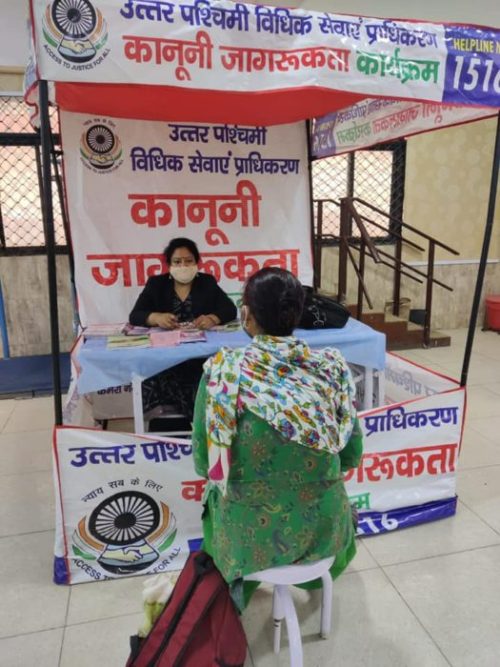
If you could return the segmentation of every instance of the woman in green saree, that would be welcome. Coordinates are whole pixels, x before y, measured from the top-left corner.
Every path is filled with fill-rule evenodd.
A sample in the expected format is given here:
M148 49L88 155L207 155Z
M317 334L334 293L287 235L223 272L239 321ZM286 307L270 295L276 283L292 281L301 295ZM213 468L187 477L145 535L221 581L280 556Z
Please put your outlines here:
M332 348L313 350L292 335L300 319L304 299L302 285L290 272L276 268L266 268L253 275L245 286L241 316L243 326L252 339L247 347L235 350L223 349L206 362L195 405L193 432L194 459L197 473L207 478L203 519L204 549L212 556L217 567L235 591L245 575L272 567L316 561L334 555L335 561L331 571L332 577L338 576L355 555L354 530L351 509L342 478L342 472L359 465L362 452L362 438L354 404L355 389L349 369L341 354Z

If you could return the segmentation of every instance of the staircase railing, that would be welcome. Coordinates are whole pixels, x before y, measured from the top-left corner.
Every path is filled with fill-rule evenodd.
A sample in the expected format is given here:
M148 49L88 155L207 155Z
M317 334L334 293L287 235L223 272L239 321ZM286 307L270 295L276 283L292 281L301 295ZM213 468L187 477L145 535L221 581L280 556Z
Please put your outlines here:
M457 251L426 233L421 231L366 201L356 197L346 197L339 200L323 199L315 200L317 205L315 258L318 275L321 275L321 259L323 242L328 239L339 242L338 287L337 299L341 302L345 302L347 294L348 261L352 265L358 280L357 292L356 317L361 320L365 298L370 310L374 307L365 283L365 270L367 256L375 263L387 266L394 270L393 289L393 314L399 316L402 275L421 284L426 283L425 314L423 340L425 345L430 345L433 290L433 286L437 285L449 291L453 291L452 287L434 278L435 252L437 246L457 256ZM428 243L427 254L427 271L422 271L402 260L403 244L424 252L426 248L403 236L405 230L410 231ZM338 235L323 234L324 214L324 204L332 204L340 209L340 226ZM383 231L394 240L394 255L388 253L375 244L366 227L365 223ZM387 226L369 218L358 211L355 204L362 205L388 220ZM353 222L357 228L360 236L353 236ZM353 250L360 254L357 262Z

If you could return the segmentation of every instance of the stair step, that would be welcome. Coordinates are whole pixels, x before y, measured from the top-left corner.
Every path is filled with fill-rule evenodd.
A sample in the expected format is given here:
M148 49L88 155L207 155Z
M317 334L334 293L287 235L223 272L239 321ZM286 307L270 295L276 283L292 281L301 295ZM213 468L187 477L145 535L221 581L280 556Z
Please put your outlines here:
M402 322L408 325L409 323L408 319L393 315L394 314L385 314L385 322L396 322L400 323Z
M366 311L362 313L361 321L376 330L386 335L387 345L388 350L398 350L424 348L423 337L424 328L406 319L382 312ZM439 331L431 331L429 347L445 347L451 345L451 337ZM352 317L356 318L357 309L356 305L348 305L347 308L350 312Z
M376 330L386 334L388 336L402 336L406 332L408 323L405 319L396 317L392 315L386 315L383 313L377 313L367 312L362 314L361 321Z
M410 322L405 336L387 337L387 349L392 351L410 349L424 348L423 340L424 332L424 328ZM445 347L450 346L451 342L450 336L437 330L431 330L429 347Z
M362 314L361 321L369 326L373 326L377 324L383 323L385 319L384 313L380 312L364 311ZM349 305L345 307L347 308L351 314L351 316L357 319L357 305Z

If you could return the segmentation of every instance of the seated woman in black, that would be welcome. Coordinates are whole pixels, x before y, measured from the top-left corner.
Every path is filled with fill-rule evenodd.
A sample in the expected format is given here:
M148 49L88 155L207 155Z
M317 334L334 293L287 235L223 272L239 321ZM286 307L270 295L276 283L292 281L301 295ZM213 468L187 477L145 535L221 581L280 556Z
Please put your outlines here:
M167 329L174 329L184 322L191 322L199 329L209 329L219 324L224 324L236 318L236 307L232 301L218 285L213 277L198 271L200 256L196 243L186 238L175 238L165 248L164 253L169 273L150 277L143 291L138 298L129 316L130 324L138 326L155 326Z
M165 274L150 277L138 298L129 316L129 321L132 325L158 327L166 329L175 329L184 323L189 322L199 329L209 329L219 324L224 324L234 319L237 313L236 306L220 287L212 276L198 271L200 256L196 243L186 238L175 238L166 247L164 253L169 272ZM199 381L202 375L202 366L206 359L202 358L187 361L164 371L143 383L143 405L145 412L161 405L173 405L191 421L193 414L194 401Z

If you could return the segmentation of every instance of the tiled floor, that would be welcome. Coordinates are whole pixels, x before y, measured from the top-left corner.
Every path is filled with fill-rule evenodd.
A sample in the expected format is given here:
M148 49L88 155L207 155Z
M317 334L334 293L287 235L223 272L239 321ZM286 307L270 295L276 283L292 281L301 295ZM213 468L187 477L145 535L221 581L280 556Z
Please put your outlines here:
M500 335L478 331L471 367L468 396L469 409L459 473L459 510L454 518L362 541L354 565L334 585L334 628L329 641L318 640L319 619L317 594L294 591L304 639L305 667L445 667L496 667L500 666L500 418ZM0 401L0 667L123 667L128 651L128 637L141 623L141 578L59 588L52 583L53 509L50 448L52 413L51 398ZM243 617L251 651L247 665L262 667L288 664L287 640L278 660L272 653L271 595L266 589L258 592ZM452 331L452 348L407 352L406 356L449 375L459 377L466 332Z

